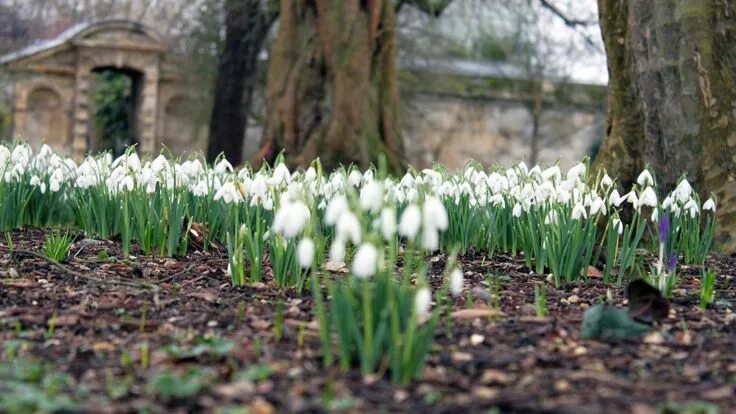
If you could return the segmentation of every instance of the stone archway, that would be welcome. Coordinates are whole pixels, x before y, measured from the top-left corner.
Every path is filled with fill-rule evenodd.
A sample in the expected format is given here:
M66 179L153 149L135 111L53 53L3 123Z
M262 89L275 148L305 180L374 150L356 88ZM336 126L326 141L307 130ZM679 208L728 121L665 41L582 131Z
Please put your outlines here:
M138 90L135 120L135 130L139 152L150 153L156 151L162 142L162 130L166 128L161 96L195 96L188 89L179 59L172 53L164 40L153 30L139 23L126 20L108 20L75 26L53 40L29 47L0 59L0 64L15 75L14 131L16 136L34 143L44 139L61 151L73 154L75 158L81 158L91 149L88 143L94 121L92 101L94 71L112 69L137 74ZM53 131L53 137L36 137L45 131ZM38 83L48 85L47 89L38 89ZM189 142L187 150L194 147ZM202 142L201 134L195 135Z

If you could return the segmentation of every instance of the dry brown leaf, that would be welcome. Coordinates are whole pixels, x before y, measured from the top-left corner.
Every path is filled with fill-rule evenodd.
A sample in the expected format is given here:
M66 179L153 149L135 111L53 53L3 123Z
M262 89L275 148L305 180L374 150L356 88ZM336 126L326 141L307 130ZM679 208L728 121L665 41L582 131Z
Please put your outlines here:
M452 312L451 317L454 319L458 319L465 320L479 318L490 317L494 317L503 315L503 313L498 310L492 309L463 309Z

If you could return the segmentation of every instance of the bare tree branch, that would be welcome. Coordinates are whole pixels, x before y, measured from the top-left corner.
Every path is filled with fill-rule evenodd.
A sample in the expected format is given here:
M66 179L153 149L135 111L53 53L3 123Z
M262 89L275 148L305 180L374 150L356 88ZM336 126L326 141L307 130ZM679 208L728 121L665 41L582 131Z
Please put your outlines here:
M569 16L548 0L539 0L542 6L546 9L550 11L564 22L567 26L575 28L581 26L589 26L596 25L598 21L582 20L573 18Z

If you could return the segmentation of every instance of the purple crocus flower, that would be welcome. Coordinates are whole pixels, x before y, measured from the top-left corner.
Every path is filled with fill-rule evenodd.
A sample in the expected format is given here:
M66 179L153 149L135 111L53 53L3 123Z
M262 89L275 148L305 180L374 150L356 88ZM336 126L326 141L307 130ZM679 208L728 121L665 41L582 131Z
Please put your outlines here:
M660 221L660 227L659 238L661 242L662 242L666 240L669 233L670 226L670 222L668 214L664 214Z
M673 272L675 269L677 265L677 261L678 257L677 253L675 251L671 252L667 265L668 267L668 272Z

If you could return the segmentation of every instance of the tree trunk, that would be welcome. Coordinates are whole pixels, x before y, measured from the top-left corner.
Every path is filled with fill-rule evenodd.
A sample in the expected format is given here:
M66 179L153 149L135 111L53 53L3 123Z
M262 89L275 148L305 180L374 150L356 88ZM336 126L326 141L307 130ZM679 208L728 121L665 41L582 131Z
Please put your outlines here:
M601 28L606 49L609 75L608 118L607 131L596 164L619 178L626 188L648 163L656 172L658 181L664 190L671 189L683 173L696 184L702 198L714 192L719 199L717 242L728 249L736 248L736 239L729 234L736 228L736 60L736 0L598 0Z
M396 56L395 14L392 0L316 0L304 1L280 0L280 28L272 49L266 97L267 110L262 147L253 160L254 164L274 158L278 151L285 150L286 159L293 165L304 166L318 156L326 168L334 168L340 164L355 163L363 167L377 160L381 153L385 153L390 167L396 170L402 168L404 153L398 126L398 98Z
M273 18L261 4L261 0L225 0L226 34L224 47L220 60L215 89L214 102L210 124L210 136L208 150L208 158L211 162L222 152L232 164L239 164L242 160L243 143L253 90L256 81L259 55Z

